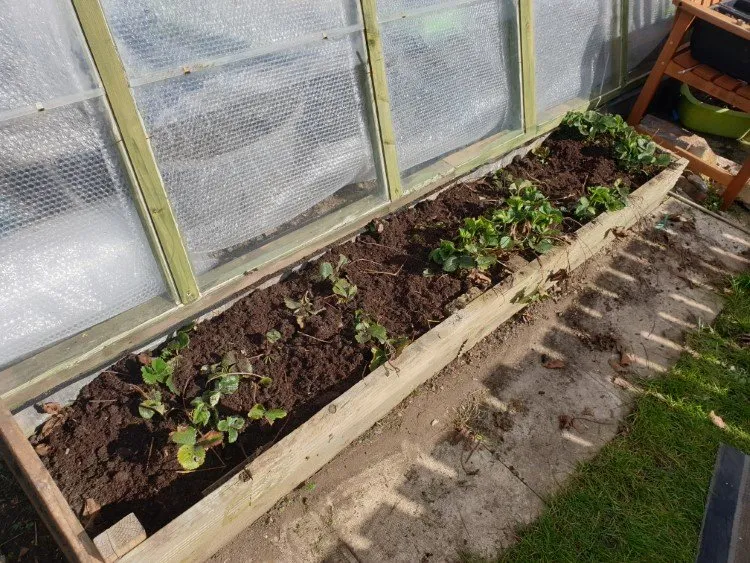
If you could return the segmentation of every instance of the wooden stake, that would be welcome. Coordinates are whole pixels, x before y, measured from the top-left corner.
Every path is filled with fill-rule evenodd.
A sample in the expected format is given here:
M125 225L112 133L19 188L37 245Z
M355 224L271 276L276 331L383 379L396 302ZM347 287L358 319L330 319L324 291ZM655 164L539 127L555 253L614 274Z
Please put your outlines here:
M145 530L135 515L131 513L124 518L94 538L94 543L99 550L105 562L106 563L111 563L127 553L146 540L147 536Z
M0 454L17 480L67 559L72 562L87 562L103 561L102 557L73 512L54 481L6 406L0 400Z
M629 29L629 14L630 0L621 0L620 7L620 24L619 28L620 32L619 53L619 86L621 87L628 83L628 51Z
M403 194L396 145L396 139L392 120L385 62L379 24L377 18L377 0L360 0L361 4L372 84L374 95L380 142L389 194L392 201L400 198Z
M534 25L533 18L533 0L520 0L519 7L521 67L523 96L524 131L535 134L537 125L536 94L535 59Z
M73 4L99 73L122 138L124 146L138 181L138 185L148 208L149 216L157 234L178 293L182 303L189 303L196 300L200 294L184 243L178 228L155 158L124 69L99 0L73 0Z

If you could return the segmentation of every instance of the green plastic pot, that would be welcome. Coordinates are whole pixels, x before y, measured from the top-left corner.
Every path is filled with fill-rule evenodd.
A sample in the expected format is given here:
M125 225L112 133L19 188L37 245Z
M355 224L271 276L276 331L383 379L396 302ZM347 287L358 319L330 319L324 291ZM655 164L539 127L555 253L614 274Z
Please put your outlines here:
M682 84L681 93L678 109L679 119L684 126L691 130L740 140L744 143L750 143L750 113L740 112L701 102L693 96L687 84Z

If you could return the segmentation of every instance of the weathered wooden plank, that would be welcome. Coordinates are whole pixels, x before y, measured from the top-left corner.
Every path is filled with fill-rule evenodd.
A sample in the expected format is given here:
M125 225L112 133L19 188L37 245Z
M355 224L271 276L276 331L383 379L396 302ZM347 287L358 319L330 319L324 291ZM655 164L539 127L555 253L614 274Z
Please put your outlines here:
M135 515L131 512L130 514L97 536L93 541L103 558L105 563L112 563L133 549L147 538L145 530Z
M87 562L102 561L101 555L83 528L54 481L5 405L0 400L0 454L40 516L65 556L71 562Z
M176 288L183 303L189 303L197 299L200 294L187 252L172 209L143 123L130 88L124 67L107 23L99 0L73 0L73 4L106 92L113 113L121 134L124 146L138 181L138 185L148 208L150 220L153 224Z
M282 497L324 465L410 394L418 386L440 371L448 363L468 350L525 306L523 298L547 283L550 275L558 271L577 268L607 243L607 236L613 228L631 226L657 207L674 185L687 164L683 158L630 195L630 205L623 210L604 214L580 229L572 244L557 249L524 267L509 280L493 288L410 345L397 360L376 370L242 470L223 485L122 558L122 563L149 560L169 562L201 560L207 558L267 511Z
M379 132L379 136L389 193L392 201L401 197L403 193L396 146L396 139L392 120L385 62L379 24L377 17L377 0L360 0L363 18L370 70L375 101L375 106Z

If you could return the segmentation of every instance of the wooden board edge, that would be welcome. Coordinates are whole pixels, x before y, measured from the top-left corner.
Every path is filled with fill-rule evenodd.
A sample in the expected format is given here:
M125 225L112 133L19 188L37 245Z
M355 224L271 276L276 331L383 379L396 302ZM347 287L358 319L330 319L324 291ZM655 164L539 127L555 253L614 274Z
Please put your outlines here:
M75 515L41 460L6 406L0 400L0 454L29 499L68 561L86 563L104 560Z
M145 530L135 515L131 513L94 538L93 542L98 549L105 563L112 563L133 549L147 539L147 535Z
M122 558L121 562L139 562L147 559L166 562L187 561L209 557L267 511L280 499L328 462L385 415L420 385L436 374L451 361L464 353L526 306L523 297L548 282L549 276L561 269L574 270L608 243L607 238L613 228L632 226L644 218L664 200L687 165L686 159L678 159L658 175L630 195L628 207L616 212L606 213L579 230L575 239L569 246L561 247L522 268L508 280L491 289L410 345L398 359L377 369L251 463L243 470Z

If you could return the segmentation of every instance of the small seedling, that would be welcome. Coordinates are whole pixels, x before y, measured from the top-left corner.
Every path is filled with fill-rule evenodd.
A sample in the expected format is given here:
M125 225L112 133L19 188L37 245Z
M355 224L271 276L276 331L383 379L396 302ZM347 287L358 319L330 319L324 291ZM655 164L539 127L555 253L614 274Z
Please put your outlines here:
M704 207L710 211L716 212L720 211L723 201L722 197L718 190L711 184L706 195L706 197L702 204Z
M144 394L145 400L141 402L138 408L140 416L146 420L150 420L156 414L164 416L166 412L166 407L162 402L162 396L160 391L155 388Z
M532 152L537 159L538 159L541 164L546 164L550 156L550 151L549 147L543 145L534 149Z
M357 286L351 283L346 277L342 275L342 270L349 262L348 258L343 254L339 256L339 261L335 267L328 262L321 262L319 269L320 276L322 280L329 280L332 284L332 292L339 297L341 302L349 302L355 297L358 291Z
M196 428L190 427L180 427L174 432L170 434L171 441L180 445L177 455L178 461L185 470L191 471L199 468L205 461L206 453L208 449L220 445L223 441L223 433L216 431L209 431L199 437Z
M319 309L315 309L310 292L308 290L299 301L286 297L284 299L286 307L291 310L296 319L297 324L301 328L305 328L305 320L310 317L318 315L326 309L323 308Z
M397 358L410 342L408 338L404 337L390 338L385 327L372 320L367 314L360 310L355 311L355 340L361 344L377 343L371 347L372 358L369 365L370 371L374 371L378 367L387 362Z
M243 417L231 416L217 422L217 430L227 435L227 443L233 443L237 440L239 431L243 429L245 423Z
M287 412L282 409L266 409L262 404L255 404L248 413L248 418L251 420L259 420L263 419L272 425L276 420L281 419L287 416Z
M282 337L281 333L277 330L276 329L272 329L266 333L266 341L270 344L272 345L279 341Z

